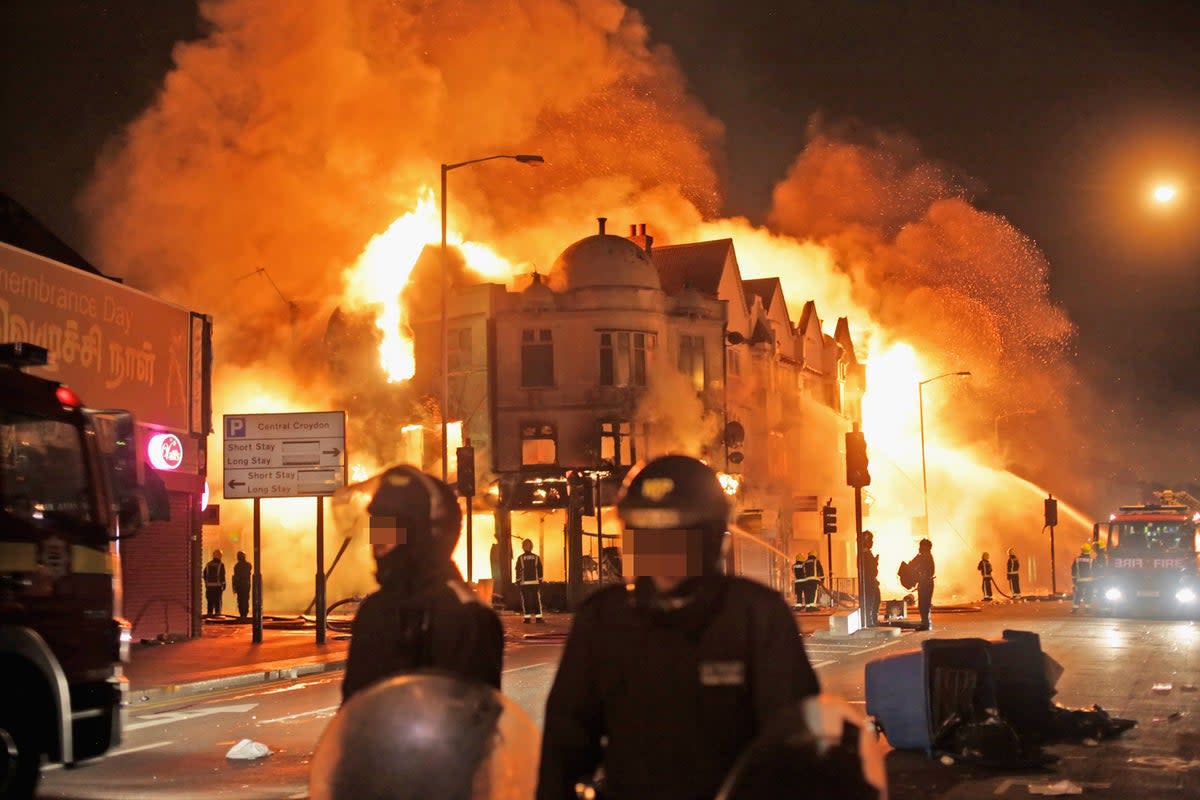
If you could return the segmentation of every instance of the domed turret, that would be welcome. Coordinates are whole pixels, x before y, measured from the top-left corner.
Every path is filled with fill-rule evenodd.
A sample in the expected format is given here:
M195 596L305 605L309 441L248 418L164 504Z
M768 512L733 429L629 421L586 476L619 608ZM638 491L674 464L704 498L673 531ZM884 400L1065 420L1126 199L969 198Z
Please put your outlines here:
M532 280L530 284L522 293L521 301L523 309L536 311L553 310L556 306L555 293L544 283L540 274L535 271L532 275Z
M605 218L599 218L599 233L580 240L566 248L555 262L553 270L562 274L567 291L591 288L629 288L662 290L657 271L647 253L635 243L623 237L604 233Z

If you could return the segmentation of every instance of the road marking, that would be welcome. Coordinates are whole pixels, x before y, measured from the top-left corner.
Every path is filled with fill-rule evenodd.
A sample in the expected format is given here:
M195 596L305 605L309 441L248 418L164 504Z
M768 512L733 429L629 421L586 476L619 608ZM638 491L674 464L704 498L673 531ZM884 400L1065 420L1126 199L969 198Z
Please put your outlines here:
M1010 779L1006 779L998 785L994 792L995 795L1004 795L1008 790L1014 784L1014 780Z
M837 660L826 660L811 664L812 668L815 669L831 664L837 663Z
M340 708L340 704L308 711L296 713L276 718L257 721L258 725L280 722L330 712L335 712Z
M123 755L169 746L174 744L174 740L170 740L151 743L144 745L116 750L105 754L104 758L111 758ZM51 771L64 768L62 763L54 763L52 764L47 764L41 767L41 772Z
M552 666L552 662L541 662L541 663L526 665L524 666L511 668L503 670L503 674L507 674L522 671L539 667Z
M183 721L223 713L246 713L257 707L258 703L249 703L236 705L217 706L174 712L164 712L140 716L137 721L123 727L126 732L149 727Z

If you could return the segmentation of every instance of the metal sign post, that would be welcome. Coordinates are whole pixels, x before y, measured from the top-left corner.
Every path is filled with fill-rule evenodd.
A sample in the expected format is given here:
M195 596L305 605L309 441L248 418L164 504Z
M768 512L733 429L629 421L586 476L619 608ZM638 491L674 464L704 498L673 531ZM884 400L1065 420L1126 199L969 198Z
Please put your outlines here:
M261 565L261 498L314 496L318 501L316 521L316 571L317 643L324 644L326 636L326 575L324 567L324 531L323 498L346 484L345 411L269 414L228 414L223 419L224 470L222 495L227 499L253 499L253 566L252 589L253 616L252 642L261 644L263 637L263 599Z

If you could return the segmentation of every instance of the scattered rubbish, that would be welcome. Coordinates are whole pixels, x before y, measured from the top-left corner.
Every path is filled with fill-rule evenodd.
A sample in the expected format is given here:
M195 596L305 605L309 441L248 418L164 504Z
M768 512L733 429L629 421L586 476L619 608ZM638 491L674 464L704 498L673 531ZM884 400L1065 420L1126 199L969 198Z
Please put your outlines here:
M1198 687L1194 684L1183 684L1178 688L1183 692L1196 692Z
M252 760L265 757L271 755L272 751L264 744L245 738L236 743L226 754L226 759L243 760Z
M1157 683L1152 686L1152 692L1159 694L1167 694L1172 690L1173 686L1169 683Z
M939 760L943 765L950 766L954 764L955 760L952 756L948 755L942 755Z
M1083 739L1082 742L1083 745L1089 747L1095 747L1099 745L1099 740L1088 737Z
M1137 766L1176 772L1183 772L1200 767L1200 760L1194 760L1171 756L1148 755L1130 758L1127 763Z
M1170 721L1175 721L1181 719L1184 712L1176 711L1168 715L1167 719Z
M1102 740L1115 737L1136 726L1135 720L1114 717L1097 705L1093 705L1092 709L1079 709L1073 710L1054 705L1052 722L1056 738L1081 740L1088 738Z
M1083 787L1069 780L1063 780L1039 784L1028 784L1029 794L1051 796L1074 795L1079 795L1083 793Z

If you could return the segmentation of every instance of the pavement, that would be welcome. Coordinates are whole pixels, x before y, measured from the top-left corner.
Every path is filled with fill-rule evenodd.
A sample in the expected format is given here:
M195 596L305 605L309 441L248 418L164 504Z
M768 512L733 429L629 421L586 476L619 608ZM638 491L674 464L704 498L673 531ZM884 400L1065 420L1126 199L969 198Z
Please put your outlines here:
M202 637L171 642L143 642L132 646L130 660L123 672L130 679L130 709L168 699L252 686L344 669L349 649L349 618L331 617L325 644L317 644L315 624L298 618L265 618L262 643L252 643L252 624L228 617L205 621ZM524 624L519 613L500 611L506 642L515 644L564 639L571 628L571 613L548 613L543 624ZM795 612L799 629L807 635L827 636L830 609Z

